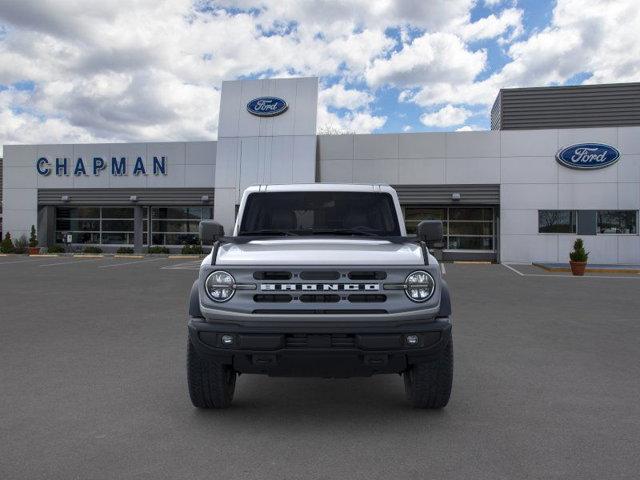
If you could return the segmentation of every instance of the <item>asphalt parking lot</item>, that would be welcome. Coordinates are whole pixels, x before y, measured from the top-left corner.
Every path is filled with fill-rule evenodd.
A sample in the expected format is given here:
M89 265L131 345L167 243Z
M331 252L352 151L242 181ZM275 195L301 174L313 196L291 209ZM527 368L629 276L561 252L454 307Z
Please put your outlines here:
M198 411L190 405L186 387L185 364L187 293L196 274L196 261L147 258L141 260L104 258L32 258L0 257L0 479L180 479L185 478L322 479L459 478L467 479L638 478L640 463L640 276L575 278L544 273L531 267L514 267L520 274L501 265L446 265L454 303L455 376L451 403L442 411L420 411L408 407L399 375L347 380L270 378L245 375L239 378L234 405L226 411Z

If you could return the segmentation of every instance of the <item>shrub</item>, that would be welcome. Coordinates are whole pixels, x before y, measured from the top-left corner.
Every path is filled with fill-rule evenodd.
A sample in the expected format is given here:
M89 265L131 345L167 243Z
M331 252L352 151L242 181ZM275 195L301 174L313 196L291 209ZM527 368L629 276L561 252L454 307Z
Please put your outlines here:
M48 253L56 254L57 253L65 253L65 249L63 246L55 244L47 248Z
M18 254L22 254L27 253L28 243L28 241L25 235L21 235L15 242L14 247L14 253Z
M4 238L0 244L0 252L6 254L10 253L14 253L15 249L9 232L7 232Z
M169 254L170 252L168 248L163 246L152 246L148 248L148 253L153 254Z
M36 230L34 225L32 225L31 228L29 242L29 247L33 248L38 246L38 242L37 237Z
M189 245L191 244L185 244L182 248L182 249L181 253L187 255L202 254L203 252L201 245L197 244Z
M576 262L587 262L589 254L590 253L585 251L584 244L582 239L579 238L575 240L572 253L570 251L570 260Z
M134 253L134 249L130 247L122 247L118 248L116 253L119 254L132 254Z
M83 253L88 254L99 254L103 252L101 248L94 246L88 246L83 248Z

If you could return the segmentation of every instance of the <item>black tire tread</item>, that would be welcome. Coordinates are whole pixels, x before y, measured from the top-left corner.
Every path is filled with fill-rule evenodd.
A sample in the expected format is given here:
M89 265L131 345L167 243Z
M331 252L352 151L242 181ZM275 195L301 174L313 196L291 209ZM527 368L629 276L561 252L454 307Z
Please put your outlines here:
M189 392L192 403L195 407L202 408L226 408L230 406L234 395L236 378L236 373L232 371L230 366L213 361L206 361L199 356L190 340L189 339L187 351L187 376Z
M404 379L406 395L411 404L416 408L435 409L439 409L444 407L448 404L451 392L453 377L453 342L451 339L438 358L430 362L418 363L412 366L409 370L404 373Z

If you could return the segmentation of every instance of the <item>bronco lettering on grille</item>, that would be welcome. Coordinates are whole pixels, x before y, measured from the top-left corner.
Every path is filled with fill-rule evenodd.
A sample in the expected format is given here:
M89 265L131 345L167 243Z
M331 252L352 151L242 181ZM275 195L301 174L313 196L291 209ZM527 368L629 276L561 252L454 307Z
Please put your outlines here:
M260 289L263 291L379 291L379 284L371 283L342 283L326 284L304 283L280 283L276 284L272 283L267 283L265 284L261 284Z

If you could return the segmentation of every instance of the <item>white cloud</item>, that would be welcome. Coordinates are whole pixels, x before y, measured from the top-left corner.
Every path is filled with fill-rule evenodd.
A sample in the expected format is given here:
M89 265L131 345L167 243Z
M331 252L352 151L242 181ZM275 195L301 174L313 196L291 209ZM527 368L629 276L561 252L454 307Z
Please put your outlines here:
M413 127L410 125L405 125L402 127L402 131L405 132L409 132L413 130Z
M513 43L506 52L510 59L501 69L482 80L423 82L418 90L404 96L404 100L412 101L421 106L428 107L445 103L482 105L488 108L493 103L500 88L562 84L578 74L587 73L591 75L585 83L627 82L640 80L640 63L635 60L640 57L640 42L635 41L640 30L640 10L634 0L621 0L606 3L606 9L600 0L558 0L553 12L552 22L549 26L523 40Z
M366 111L351 112L347 112L343 117L329 111L324 105L319 105L318 112L317 130L320 132L345 133L370 133L384 126L387 120L387 116L378 116Z
M426 33L413 40L411 44L404 45L403 49L394 53L388 58L379 58L373 61L372 66L366 71L366 78L369 84L376 86L384 84L390 84L401 87L409 87L437 82L451 82L460 83L472 81L484 69L486 62L486 50L471 51L458 36L451 33Z
M457 129L456 128L456 132L464 132L479 131L484 130L484 129L476 125L466 125Z
M354 110L365 107L375 99L370 93L355 89L346 89L343 84L338 83L324 89L319 92L319 103L336 108L344 108Z
M420 120L425 126L444 127L448 127L463 124L472 114L472 112L464 108L458 107L451 105L446 105L446 106L435 112L427 114L427 113L421 115Z
M582 72L591 75L587 82L640 81L640 42L636 41L640 25L640 11L635 0L556 0L550 24L526 36L522 26L523 9L512 0L483 0L494 13L471 22L471 11L478 0L319 0L312 2L293 0L154 0L91 2L80 0L51 1L23 0L0 3L0 85L8 87L0 93L1 143L112 140L129 141L216 139L220 81L240 77L318 75L324 85L338 83L320 91L319 123L334 123L351 131L365 132L383 128L390 113L370 108L391 86L399 88L398 103L412 102L429 111L439 108L439 112L424 114L429 121L441 124L453 121L453 114L439 113L449 107L453 109L487 113L500 88L563 83ZM507 58L504 66L491 73L486 50L473 42L495 41ZM26 92L10 85L28 80L35 86ZM338 116L332 109L348 109L347 115Z
M492 14L473 23L469 23L459 30L460 36L466 40L478 40L494 38L509 32L508 40L511 40L521 35L524 31L522 23L523 13L522 9L510 8L501 11L498 16Z

